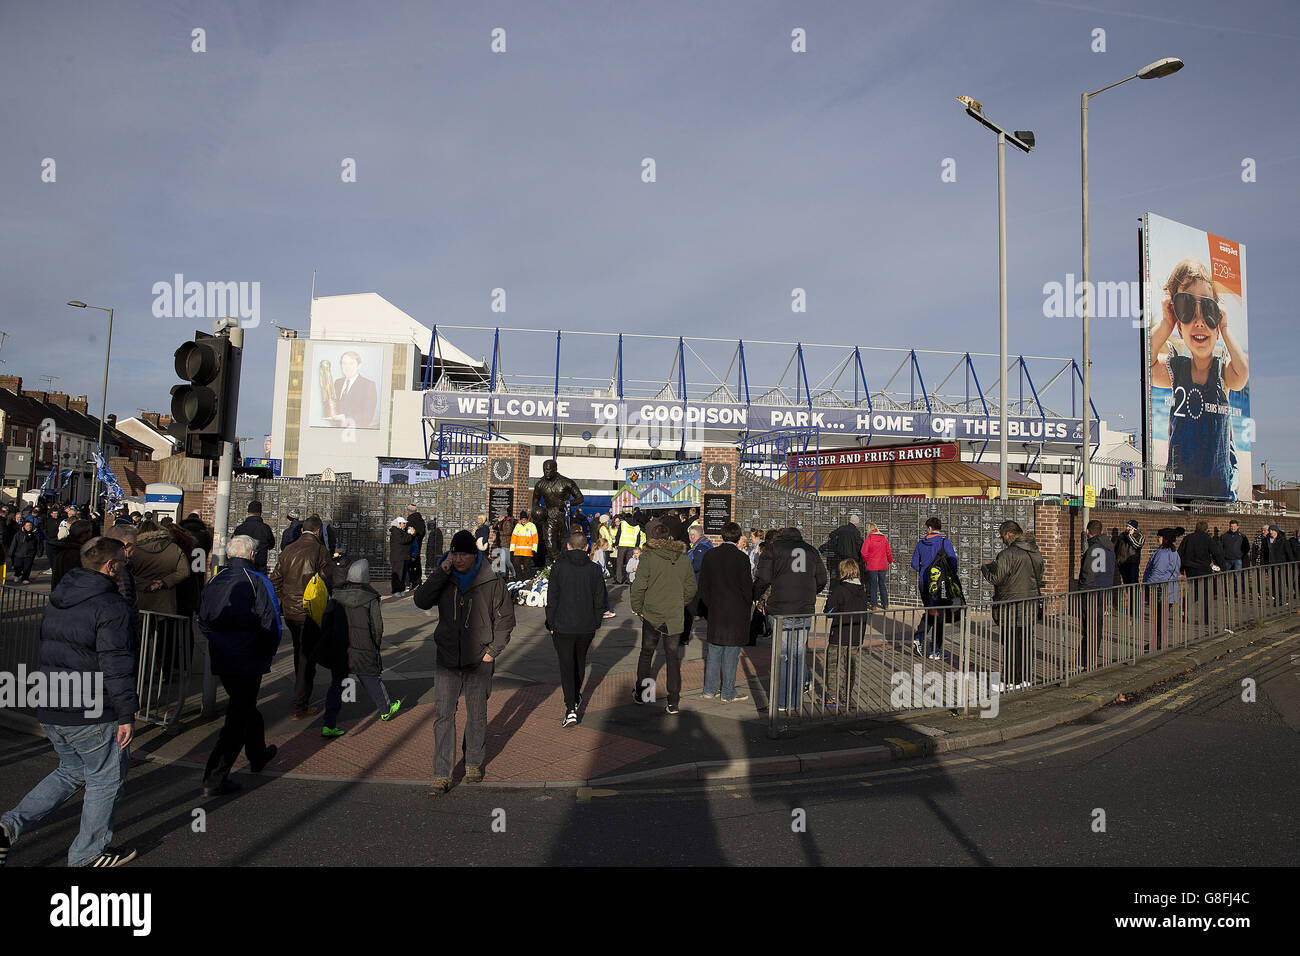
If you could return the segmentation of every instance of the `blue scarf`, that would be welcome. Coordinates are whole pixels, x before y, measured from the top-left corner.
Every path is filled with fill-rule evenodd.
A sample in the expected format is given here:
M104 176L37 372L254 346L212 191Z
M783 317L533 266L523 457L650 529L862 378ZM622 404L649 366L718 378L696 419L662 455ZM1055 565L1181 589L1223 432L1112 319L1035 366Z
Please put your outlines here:
M480 551L477 555L475 563L470 571L462 573L458 571L453 567L450 571L450 575L456 582L461 593L465 593L477 575L481 566L484 554Z

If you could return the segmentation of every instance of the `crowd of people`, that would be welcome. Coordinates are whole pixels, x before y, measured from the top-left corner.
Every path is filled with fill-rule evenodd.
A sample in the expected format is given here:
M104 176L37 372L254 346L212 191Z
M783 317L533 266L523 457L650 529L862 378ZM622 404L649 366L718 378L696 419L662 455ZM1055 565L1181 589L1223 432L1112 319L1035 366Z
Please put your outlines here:
M722 525L715 545L696 509L572 515L560 555L546 556L535 515L478 515L441 550L441 532L412 505L389 525L390 592L439 613L431 638L435 646L433 796L450 791L457 747L455 712L465 700L465 782L483 780L488 697L495 668L517 623L507 581L545 571L550 576L544 623L555 649L566 729L582 722L588 652L610 610L610 587L623 587L641 630L633 703L680 714L682 649L704 618L706 648L702 698L729 704L749 699L737 681L741 649L771 634L780 712L800 710L811 691L815 667L809 639L820 594L827 593L820 612L832 615L818 703L831 711L849 702L852 663L874 612L888 610L893 550L884 531L853 513L818 549L795 527L745 530L733 520ZM275 567L267 571L277 538L254 500L227 545L227 565L209 579L212 532L194 512L179 523L166 515L116 513L107 525L86 509L44 506L19 513L0 507L0 566L12 567L10 583L28 583L35 556L50 557L51 593L42 624L41 670L49 675L67 671L102 674L107 699L103 713L90 717L55 700L37 714L61 765L0 819L0 866L19 837L85 786L81 831L68 853L68 864L110 867L131 861L135 852L112 845L112 817L127 775L137 702L136 677L141 612L192 616L230 703L201 780L205 796L222 796L240 789L230 772L242 752L257 773L277 757L258 707L261 685L287 629L293 648L294 684L288 716L307 721L323 711L312 705L318 668L328 672L321 737L339 737L346 679L355 675L381 720L392 720L403 707L382 681L383 613L367 559L349 561L321 516L287 512ZM1252 542L1233 519L1226 530L1159 528L1152 551L1136 520L1108 535L1095 519L1087 525L1079 569L1081 662L1098 652L1107 587L1139 581L1164 586L1173 604L1180 576L1199 589L1215 572L1300 560L1300 541L1269 524ZM1025 685L1043 591L1044 559L1032 535L1010 519L998 528L1001 551L977 570L991 585L1007 690ZM965 604L957 551L938 517L929 518L911 552L921 610L911 640L915 652L944 660L944 630ZM666 667L665 690L660 694L655 658L661 646Z

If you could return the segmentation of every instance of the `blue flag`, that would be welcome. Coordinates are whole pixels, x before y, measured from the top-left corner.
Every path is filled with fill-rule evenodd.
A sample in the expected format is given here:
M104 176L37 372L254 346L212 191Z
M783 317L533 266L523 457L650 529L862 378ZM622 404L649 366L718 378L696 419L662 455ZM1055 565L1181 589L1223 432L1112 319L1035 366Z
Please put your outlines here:
M103 486L102 498L105 512L110 512L116 509L118 505L125 496L114 474L104 458L100 450L96 449L93 453L96 469L96 478Z

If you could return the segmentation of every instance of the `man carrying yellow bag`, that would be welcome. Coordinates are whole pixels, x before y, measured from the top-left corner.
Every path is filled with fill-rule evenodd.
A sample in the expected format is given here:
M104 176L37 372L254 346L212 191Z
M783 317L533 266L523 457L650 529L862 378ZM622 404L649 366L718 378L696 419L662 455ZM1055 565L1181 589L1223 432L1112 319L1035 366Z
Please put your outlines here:
M301 537L282 551L270 577L283 611L284 618L292 637L294 649L295 683L291 706L293 719L305 719L315 716L321 710L309 707L317 668L310 658L320 635L320 624L329 592L334 586L335 567L330 558L330 552L320 540L322 522L318 515L313 514L303 524Z

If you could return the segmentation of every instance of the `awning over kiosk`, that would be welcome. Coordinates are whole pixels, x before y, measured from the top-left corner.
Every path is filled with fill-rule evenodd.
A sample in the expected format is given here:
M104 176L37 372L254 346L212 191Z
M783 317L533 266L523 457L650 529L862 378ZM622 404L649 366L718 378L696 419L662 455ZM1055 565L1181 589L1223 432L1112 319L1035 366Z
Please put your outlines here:
M819 472L820 484L816 493L822 496L879 496L884 495L922 497L999 497L999 465L995 463L976 463L957 460L937 460L914 462L899 462L882 465L825 468ZM1008 497L1037 497L1041 491L1041 484L1018 472L1008 469ZM782 477L778 483L791 488L805 487L807 475L792 473Z

